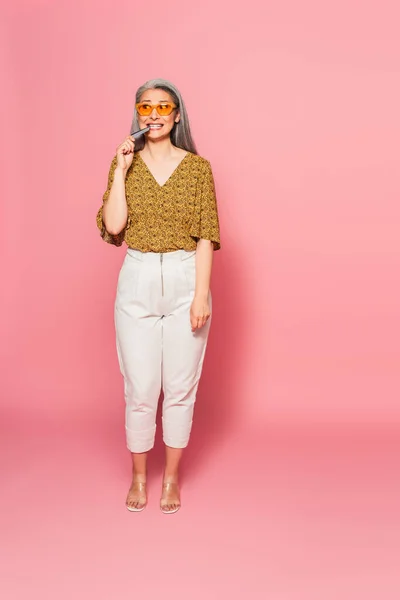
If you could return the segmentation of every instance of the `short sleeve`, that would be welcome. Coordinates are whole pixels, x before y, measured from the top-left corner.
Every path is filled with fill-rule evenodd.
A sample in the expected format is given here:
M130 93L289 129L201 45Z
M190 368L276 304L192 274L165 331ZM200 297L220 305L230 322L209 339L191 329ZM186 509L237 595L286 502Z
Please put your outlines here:
M196 204L195 214L190 234L194 239L206 239L212 241L214 250L218 250L221 246L220 241L220 233L218 212L214 180L211 166L209 161L205 161L200 188L200 196Z
M130 225L130 217L128 217L128 221L126 227L119 233L114 235L109 233L106 229L105 225L103 221L103 211L104 203L108 200L110 193L114 177L114 173L117 165L117 158L115 155L111 163L109 171L108 178L107 188L103 195L102 204L100 208L97 213L96 219L97 225L100 231L100 235L105 242L112 244L116 246L121 246L124 240L125 234L126 229L128 229Z

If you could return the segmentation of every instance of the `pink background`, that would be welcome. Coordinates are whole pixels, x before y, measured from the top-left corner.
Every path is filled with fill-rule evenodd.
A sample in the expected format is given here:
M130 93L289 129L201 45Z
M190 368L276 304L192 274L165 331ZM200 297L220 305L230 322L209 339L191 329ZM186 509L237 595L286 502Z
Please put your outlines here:
M390 467L398 456L396 429L399 423L400 255L399 217L400 59L398 4L394 1L280 2L152 2L37 2L8 4L3 25L3 83L1 121L3 140L1 346L2 372L1 402L5 471L2 514L8 547L6 598L22 598L28 589L39 597L120 597L128 591L156 595L170 589L172 568L173 598L219 598L251 589L250 597L286 600L354 598L351 590L389 597L394 589L390 534L379 536L385 522L393 533L396 506ZM141 516L125 514L123 503L129 480L129 459L124 446L122 385L114 343L113 307L117 276L127 246L117 249L101 241L95 222L115 147L129 132L136 88L154 76L173 80L185 99L198 152L211 162L217 187L223 247L216 255L213 274L214 320L198 402L192 444L186 464L185 508L168 523L156 512L160 478L155 479L152 503ZM162 447L159 439L153 469L160 473ZM31 556L21 576L21 545ZM383 514L380 525L370 519ZM138 568L147 584L137 580Z

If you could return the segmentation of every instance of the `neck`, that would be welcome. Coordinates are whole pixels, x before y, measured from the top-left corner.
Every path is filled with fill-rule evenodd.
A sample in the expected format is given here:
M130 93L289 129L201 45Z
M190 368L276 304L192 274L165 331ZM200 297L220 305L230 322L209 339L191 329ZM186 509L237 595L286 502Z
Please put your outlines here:
M172 157L177 149L173 145L169 137L167 138L154 141L147 139L144 149L142 151L145 155L149 156L150 159L155 162L160 162L168 159Z

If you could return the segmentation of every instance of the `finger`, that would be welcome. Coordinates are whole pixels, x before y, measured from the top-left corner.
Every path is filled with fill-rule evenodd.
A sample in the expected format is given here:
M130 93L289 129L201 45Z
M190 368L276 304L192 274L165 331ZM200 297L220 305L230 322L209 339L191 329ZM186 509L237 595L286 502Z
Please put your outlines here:
M129 143L125 143L124 146L124 150L123 150L125 154L128 154L132 152L130 151L132 151L130 146Z
M199 320L196 318L195 318L192 323L192 329L193 331L197 331L199 328Z
M117 149L117 153L124 153L126 149L126 147L125 143L121 144Z
M210 317L210 314L209 313L205 315L203 319L203 327L206 324Z

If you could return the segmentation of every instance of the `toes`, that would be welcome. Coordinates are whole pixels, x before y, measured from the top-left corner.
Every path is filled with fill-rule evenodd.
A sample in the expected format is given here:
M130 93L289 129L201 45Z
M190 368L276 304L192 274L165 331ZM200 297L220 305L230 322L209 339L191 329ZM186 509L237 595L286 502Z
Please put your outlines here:
M126 500L126 506L130 508L139 509L144 508L145 505L145 501L143 501L135 500L134 498L130 497Z
M179 507L180 509L180 504L179 502L171 503L173 502L163 503L161 501L161 509L166 512L171 512L176 511Z

